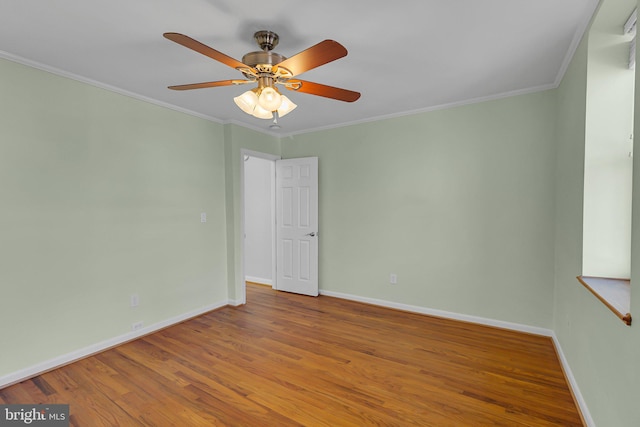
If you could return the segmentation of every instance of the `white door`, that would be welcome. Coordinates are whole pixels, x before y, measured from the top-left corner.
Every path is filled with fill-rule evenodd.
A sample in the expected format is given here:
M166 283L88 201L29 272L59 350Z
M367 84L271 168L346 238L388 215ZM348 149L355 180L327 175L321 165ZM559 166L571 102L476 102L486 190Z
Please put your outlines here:
M318 157L313 157L305 158L276 160L276 207L277 275L276 286L277 290L316 296L318 295Z

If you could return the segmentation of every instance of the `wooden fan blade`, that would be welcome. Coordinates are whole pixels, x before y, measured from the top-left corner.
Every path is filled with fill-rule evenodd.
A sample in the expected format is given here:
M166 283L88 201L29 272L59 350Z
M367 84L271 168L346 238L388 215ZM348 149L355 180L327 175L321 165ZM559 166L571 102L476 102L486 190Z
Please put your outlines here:
M254 70L245 64L214 49L183 34L169 32L163 34L164 37L172 41L222 63L235 69L245 69Z
M343 57L347 55L347 50L338 42L331 40L325 40L285 60L280 63L276 64L276 68L284 68L291 72L292 76L295 76Z
M235 85L243 84L252 82L249 80L225 80L221 81L205 82L199 83L170 86L167 88L174 90L186 90L206 88Z
M359 92L352 91L335 87L302 80L290 80L284 85L287 89L295 91L324 97L347 102L353 102L359 99L361 95Z

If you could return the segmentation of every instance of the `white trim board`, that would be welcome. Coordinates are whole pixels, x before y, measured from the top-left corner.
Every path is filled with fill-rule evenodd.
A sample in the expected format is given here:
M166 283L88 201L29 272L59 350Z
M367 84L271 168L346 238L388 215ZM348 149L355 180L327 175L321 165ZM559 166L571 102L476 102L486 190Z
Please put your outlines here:
M550 337L553 337L553 331L549 329L509 322L458 313L418 306L359 296L330 291L320 290L320 294L333 297L355 301L409 312L422 314L450 319L490 326Z
M411 110L401 111L395 113L379 115L356 120L301 130L279 135L280 139L287 138L292 138L299 135L341 128L356 125L393 119L408 116L412 116L442 110L450 109L491 101L555 89L558 87L555 83L549 83L543 85L521 89L495 94L460 100Z
M225 306L230 305L230 301L226 300L196 309L131 332L108 339L54 358L15 372L11 373L0 378L0 389L23 381L33 377L69 364L79 360L93 355L160 330Z
M574 376L554 331L550 329L474 316L418 306L411 305L355 295L323 290L320 290L320 295L322 295L369 304L389 308L410 312L478 324L549 337L551 338L573 395L577 404L588 427L596 427L588 409L586 402L580 391L578 384Z
M16 55L4 51L0 51L0 58L49 73L55 75L73 80L95 87L112 92L148 103L156 105L213 122L224 124L222 120L162 101L157 100L137 93L91 79L54 67Z
M587 427L597 427L589 411L585 400L580 391L576 380L570 368L570 366L565 356L559 341L555 333L552 330L552 335L551 337L562 366L570 388L579 407L583 417L584 422L586 423Z

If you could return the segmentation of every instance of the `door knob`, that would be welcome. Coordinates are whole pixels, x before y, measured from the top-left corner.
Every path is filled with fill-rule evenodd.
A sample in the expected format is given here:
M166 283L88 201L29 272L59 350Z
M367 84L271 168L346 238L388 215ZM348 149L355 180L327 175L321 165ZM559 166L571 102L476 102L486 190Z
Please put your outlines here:
M317 233L313 232L309 233L305 235L308 236L313 237L317 235Z

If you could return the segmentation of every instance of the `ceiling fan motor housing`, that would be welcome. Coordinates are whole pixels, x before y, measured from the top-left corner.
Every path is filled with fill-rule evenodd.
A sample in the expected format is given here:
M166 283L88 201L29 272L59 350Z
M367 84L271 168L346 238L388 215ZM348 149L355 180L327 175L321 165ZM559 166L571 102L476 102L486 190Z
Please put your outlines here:
M252 67L262 64L269 65L274 65L284 61L286 57L275 52L269 51L256 51L245 54L242 59L243 63Z
M255 33L254 38L262 50L248 53L243 56L242 62L252 67L263 64L266 65L275 65L287 59L286 57L277 53L272 51L275 46L277 46L280 37L275 33L267 30L263 30Z
M261 47L262 51L256 51L245 54L242 59L242 62L258 71L257 77L261 87L268 86L273 86L273 81L276 76L274 65L279 64L288 58L271 50L278 44L279 36L274 32L263 30L255 33L254 37L259 46ZM289 72L283 69L278 74L279 77L291 77ZM249 78L251 78L250 74L244 73Z
M275 33L267 30L263 30L255 33L254 38L260 47L264 51L270 51L277 46L279 41L279 36Z

